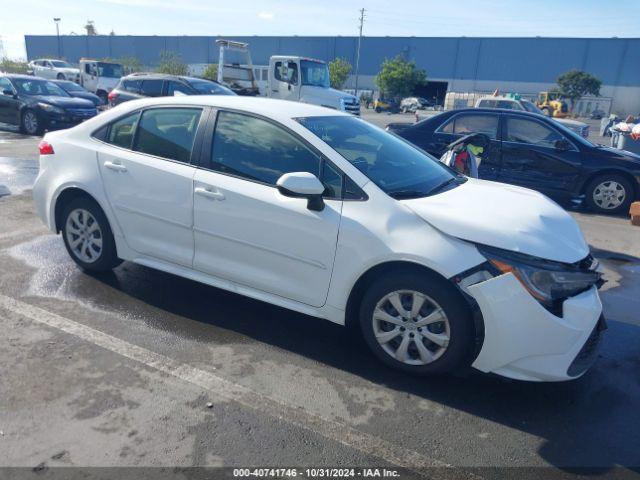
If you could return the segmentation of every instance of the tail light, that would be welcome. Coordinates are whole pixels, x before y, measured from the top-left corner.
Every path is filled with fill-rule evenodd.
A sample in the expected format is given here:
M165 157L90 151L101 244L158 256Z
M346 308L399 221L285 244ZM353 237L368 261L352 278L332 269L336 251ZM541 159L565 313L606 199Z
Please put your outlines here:
M41 140L38 145L40 155L51 155L55 153L52 145L46 141L45 140Z
M108 95L107 97L109 102L112 102L116 100L118 96L117 92L113 91L111 91Z

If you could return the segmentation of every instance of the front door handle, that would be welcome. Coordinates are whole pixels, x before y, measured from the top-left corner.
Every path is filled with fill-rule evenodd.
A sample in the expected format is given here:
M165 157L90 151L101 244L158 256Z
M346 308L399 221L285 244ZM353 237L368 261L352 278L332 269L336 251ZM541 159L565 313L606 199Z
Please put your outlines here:
M203 187L196 187L194 190L195 194L203 196L212 199L221 201L225 199L225 195L218 191L214 191L207 189Z
M112 170L122 172L126 172L127 168L123 165L119 163L115 163L110 161L103 162L105 167Z

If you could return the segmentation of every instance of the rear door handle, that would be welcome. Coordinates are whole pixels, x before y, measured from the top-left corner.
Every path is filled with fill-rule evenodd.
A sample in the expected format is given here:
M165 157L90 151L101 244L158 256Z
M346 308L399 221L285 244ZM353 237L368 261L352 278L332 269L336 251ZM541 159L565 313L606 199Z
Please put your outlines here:
M208 198L221 201L225 199L225 195L218 191L216 191L210 190L203 187L196 187L194 190L195 194Z
M104 164L105 167L112 170L122 172L126 172L127 168L123 165L119 163L115 163L110 161L106 161Z

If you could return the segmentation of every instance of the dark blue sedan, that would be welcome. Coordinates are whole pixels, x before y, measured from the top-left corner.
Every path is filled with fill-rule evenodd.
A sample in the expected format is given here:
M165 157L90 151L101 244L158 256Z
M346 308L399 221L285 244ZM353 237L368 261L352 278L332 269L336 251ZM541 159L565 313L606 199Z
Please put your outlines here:
M56 84L72 97L85 99L91 101L94 105L96 107L103 105L103 101L96 95L86 90L85 88L74 82L66 80L52 80L52 82Z
M511 110L473 108L448 111L414 124L394 123L388 125L387 130L395 133L438 158L447 150L447 146L460 137L473 133L484 133L491 139L481 158L479 169L480 178L528 187L558 199L581 199L593 210L600 213L627 213L632 201L640 197L640 156L629 152L594 144L555 121L542 115Z

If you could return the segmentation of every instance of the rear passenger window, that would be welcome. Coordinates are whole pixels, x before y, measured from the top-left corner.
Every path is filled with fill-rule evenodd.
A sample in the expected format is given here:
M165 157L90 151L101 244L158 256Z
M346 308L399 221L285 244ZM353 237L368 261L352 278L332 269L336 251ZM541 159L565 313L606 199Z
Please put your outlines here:
M144 153L185 163L189 162L202 109L186 108L162 108L144 111L139 123L134 150Z
M110 144L124 148L130 149L135 132L136 124L140 112L136 112L117 121L111 124L106 141Z
M153 97L157 97L162 95L163 80L158 79L152 80L145 80L142 82L141 93L146 96Z
M125 91L132 93L139 93L141 86L142 81L140 80L124 80L122 83L122 89Z
M484 133L492 139L496 139L497 136L499 117L498 115L481 115L473 114L471 115L460 115L453 118L440 129L441 132L459 135L465 135L473 133Z

